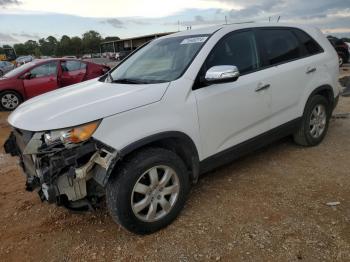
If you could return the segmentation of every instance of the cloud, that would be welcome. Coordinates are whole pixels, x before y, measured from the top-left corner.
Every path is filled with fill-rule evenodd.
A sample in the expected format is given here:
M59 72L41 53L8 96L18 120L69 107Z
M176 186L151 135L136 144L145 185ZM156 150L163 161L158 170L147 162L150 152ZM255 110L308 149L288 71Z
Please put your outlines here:
M114 18L111 18L107 19L101 22L107 24L108 24L115 28L125 28L124 24L121 20Z
M0 33L0 42L10 43L19 42L18 40L9 34Z
M2 32L20 40L34 39L33 28L41 37L55 34L59 35L66 34L70 36L79 35L88 30L93 29L107 36L116 34L121 38L158 32L185 30L187 26L192 26L193 29L206 26L224 24L226 16L229 23L250 21L261 22L267 22L270 16L274 22L281 15L280 22L296 23L313 25L325 31L339 34L343 32L345 36L350 36L347 29L350 24L350 0L190 0L151 0L147 1L129 0L121 5L121 0L101 0L97 1L73 0L48 1L44 0L0 0L0 16ZM22 3L17 5L1 7L5 3Z
M278 0L266 0L264 1L257 1L252 4L249 4L245 7L239 10L231 10L229 13L229 17L232 19L247 19L249 20L253 18L257 18L258 16L265 15L276 12L274 11L282 8L281 7L286 3L284 1Z
M110 26L121 29L122 28L126 28L126 25L147 25L151 24L151 19L148 19L149 21L146 21L147 19L141 18L132 18L125 20L121 21L120 19L114 18L109 18L104 20L100 23L111 25Z
M200 15L196 15L195 17L195 21L200 22L204 22L204 18Z
M338 11L341 11L350 7L350 0L300 0L233 0L215 0L219 2L226 3L233 2L241 7L229 11L229 19L236 20L247 19L247 20L263 18L267 20L269 16L281 16L282 19L285 18L289 19L294 18L302 18L306 20L312 18L325 18L331 13ZM218 14L225 12L226 10L219 9ZM204 1L212 1L210 0L201 0Z
M0 6L5 7L11 5L20 5L21 3L20 1L16 0L0 0Z
M13 35L17 37L20 37L28 39L40 39L40 36L36 34L32 34L21 32L23 33L14 33Z
M138 25L148 25L152 23L150 22L145 20L137 19L131 19L133 20L128 20L124 22L126 23Z

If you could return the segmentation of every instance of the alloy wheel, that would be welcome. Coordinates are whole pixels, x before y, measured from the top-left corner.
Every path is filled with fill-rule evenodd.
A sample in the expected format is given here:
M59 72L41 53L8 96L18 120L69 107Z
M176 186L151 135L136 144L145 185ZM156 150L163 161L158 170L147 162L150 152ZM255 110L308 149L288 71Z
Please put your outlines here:
M167 215L173 208L177 200L180 189L180 185L178 176L174 170L168 166L155 166L143 173L134 186L131 197L131 204L134 215L139 219L145 222L153 222L161 219Z
M327 114L325 106L321 104L317 104L312 111L310 119L310 123L309 125L310 129L310 133L313 138L319 138L324 132L326 127L327 119Z
M19 98L15 95L11 93L6 93L8 94L3 95L1 99L1 103L2 107L8 110L12 110L16 108L19 104Z

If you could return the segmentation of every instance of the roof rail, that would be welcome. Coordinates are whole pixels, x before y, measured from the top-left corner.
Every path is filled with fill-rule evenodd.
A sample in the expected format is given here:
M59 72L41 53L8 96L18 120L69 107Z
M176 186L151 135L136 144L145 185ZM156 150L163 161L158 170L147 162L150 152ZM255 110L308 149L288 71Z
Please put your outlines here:
M255 21L246 21L242 22L235 22L223 24L226 25L241 24L254 23L255 23Z

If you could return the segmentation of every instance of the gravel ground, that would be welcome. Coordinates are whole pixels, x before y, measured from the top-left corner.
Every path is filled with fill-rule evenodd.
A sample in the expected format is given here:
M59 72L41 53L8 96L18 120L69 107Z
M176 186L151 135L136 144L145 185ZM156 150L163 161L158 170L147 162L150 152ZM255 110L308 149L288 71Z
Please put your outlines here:
M185 209L174 223L165 229L148 236L137 236L127 232L114 223L104 207L92 213L74 214L62 208L40 202L37 194L24 191L24 179L15 159L0 152L0 255L1 261L179 261L350 261L350 135L350 118L346 116L331 119L329 133L321 145L311 148L304 148L294 145L289 137L204 176L199 181L193 188ZM0 145L4 142L9 133L9 128L6 122L7 113L0 113ZM350 97L343 97L335 113L350 113ZM331 207L328 202L340 202Z

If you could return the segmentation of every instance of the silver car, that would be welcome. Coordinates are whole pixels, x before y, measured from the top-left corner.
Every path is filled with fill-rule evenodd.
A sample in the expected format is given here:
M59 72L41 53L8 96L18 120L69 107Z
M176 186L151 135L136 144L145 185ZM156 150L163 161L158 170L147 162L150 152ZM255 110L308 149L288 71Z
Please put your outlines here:
M22 65L30 62L34 60L34 57L30 55L26 56L22 56L17 58L16 61L17 67L21 66Z
M11 63L6 61L0 61L0 77L1 77L8 72L15 68L14 64Z

